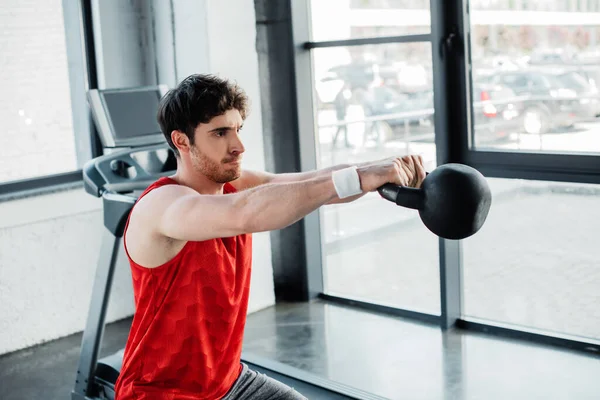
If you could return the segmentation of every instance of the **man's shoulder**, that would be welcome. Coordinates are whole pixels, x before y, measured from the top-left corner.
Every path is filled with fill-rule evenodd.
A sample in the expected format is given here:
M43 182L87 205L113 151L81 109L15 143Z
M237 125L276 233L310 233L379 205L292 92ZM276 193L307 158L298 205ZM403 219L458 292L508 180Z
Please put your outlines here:
M176 200L182 197L198 193L192 189L186 186L175 184L170 184L151 187L140 196L132 210L132 213L139 214L144 214L148 213L154 215L162 211Z
M157 183L156 183L148 187L148 188L140 199L145 198L153 198L174 197L182 196L192 194L199 194L195 190L189 187L184 185L178 184L174 181L171 183L165 183L159 184L157 180Z

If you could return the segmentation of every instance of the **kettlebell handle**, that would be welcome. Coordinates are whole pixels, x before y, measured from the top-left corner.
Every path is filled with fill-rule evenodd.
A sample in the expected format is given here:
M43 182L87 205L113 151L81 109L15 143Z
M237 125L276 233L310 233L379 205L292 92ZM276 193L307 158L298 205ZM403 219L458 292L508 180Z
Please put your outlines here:
M380 195L385 199L395 203L400 206L418 210L422 209L424 202L424 191L421 189L395 185L397 184L387 183L377 189Z
M422 209L424 202L424 192L422 189L396 185L392 183L387 183L378 188L379 194L385 199L395 203L400 206L418 210ZM426 178L429 173L430 172L426 172Z

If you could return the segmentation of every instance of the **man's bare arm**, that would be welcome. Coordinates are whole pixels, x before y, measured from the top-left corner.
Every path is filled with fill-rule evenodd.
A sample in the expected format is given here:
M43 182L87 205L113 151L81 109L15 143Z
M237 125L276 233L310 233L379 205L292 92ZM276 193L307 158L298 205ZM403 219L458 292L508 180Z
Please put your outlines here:
M268 184L233 194L217 195L201 195L191 189L181 186L171 185L156 189L139 202L137 212L155 216L155 229L159 234L176 240L187 241L200 241L218 237L228 237L240 234L267 231L281 229L297 221L337 196L331 177L325 176L304 181L281 184Z
M277 174L266 172L248 170L244 170L240 179L231 183L239 190L244 190L266 184L273 183L288 183L297 182L319 178L325 176L331 176L332 172L346 168L351 166L355 166L359 169L365 169L395 161L400 159L399 157L389 157L383 159L370 161L356 164L340 164L322 169L304 172L290 173L281 173ZM409 155L401 158L400 163L405 173L410 173L410 171L415 169L417 164L419 169L423 169L423 158L419 155ZM325 204L335 204L348 203L358 199L369 191L357 195L341 199L337 196ZM409 186L419 187L421 182L415 174L411 174L411 179L405 184Z
M271 183L234 193L222 195L202 195L187 187L178 185L169 185L158 188L141 198L132 212L132 217L147 221L149 232L180 241L200 241L220 237L229 237L245 233L260 232L281 229L299 220L323 205L339 197L332 179L332 173L302 181L285 183ZM358 169L358 183L363 193L374 191L383 184L390 182L400 185L406 185L412 178L412 173L407 174L400 159L390 159L379 163L365 166ZM424 170L419 166L417 175L424 177Z
M238 190L243 190L254 187L267 184L299 182L318 178L326 176L331 176L332 172L346 168L351 166L351 164L340 164L334 166L312 171L292 173L280 173L278 174L260 171L244 170L242 176L238 182L231 182ZM324 204L335 204L348 203L356 200L365 195L367 193L363 193L358 195L342 199L337 197ZM357 168L367 165L367 163L356 164Z

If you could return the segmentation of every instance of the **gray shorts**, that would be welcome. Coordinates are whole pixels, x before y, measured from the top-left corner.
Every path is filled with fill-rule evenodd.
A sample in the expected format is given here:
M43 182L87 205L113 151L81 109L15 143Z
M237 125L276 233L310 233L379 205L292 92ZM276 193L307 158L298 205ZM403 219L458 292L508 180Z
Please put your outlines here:
M230 390L221 400L237 400L241 399L248 400L308 400L303 396L292 388L284 384L261 373L251 370L246 364L242 363L242 372Z

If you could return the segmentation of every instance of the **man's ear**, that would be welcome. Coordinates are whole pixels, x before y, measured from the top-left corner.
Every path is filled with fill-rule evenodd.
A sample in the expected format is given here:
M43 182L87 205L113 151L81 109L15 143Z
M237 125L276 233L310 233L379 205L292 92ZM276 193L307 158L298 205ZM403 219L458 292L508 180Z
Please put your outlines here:
M173 130L171 133L171 139L174 145L178 150L180 154L187 152L189 152L190 148L190 143L189 139L185 133L178 130Z

